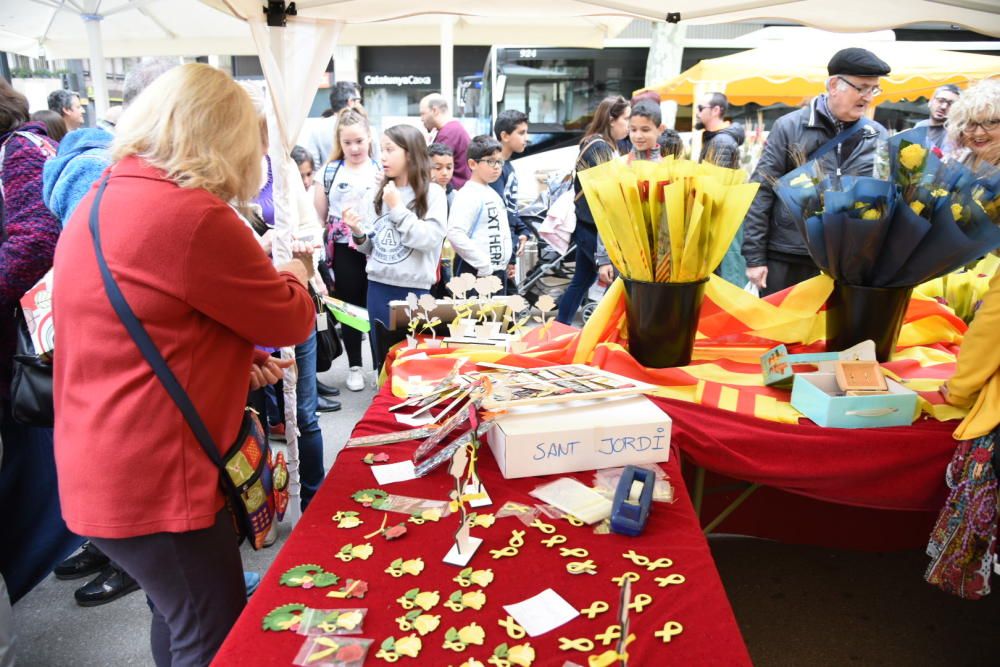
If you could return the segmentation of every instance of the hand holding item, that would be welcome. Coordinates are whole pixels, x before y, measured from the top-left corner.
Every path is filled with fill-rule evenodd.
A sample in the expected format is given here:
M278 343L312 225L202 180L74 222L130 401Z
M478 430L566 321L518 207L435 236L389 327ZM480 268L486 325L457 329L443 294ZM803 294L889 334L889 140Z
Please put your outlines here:
M383 202L390 210L394 209L401 204L402 198L400 193L393 180L389 180L385 185L383 191Z
M345 208L342 212L342 221L351 231L353 235L360 237L365 235L364 231L361 224L362 222L361 216L352 208Z
M282 378L284 369L292 366L295 362L294 358L286 359L278 359L270 356L262 365L252 365L250 371L250 389L253 391L274 384Z
M614 268L612 264L605 264L598 267L598 280L605 285L610 285L614 280Z
M766 280L768 270L767 266L760 266L758 267L748 267L746 270L746 275L749 280L760 289L764 289L767 285Z
M518 245L516 254L520 257L523 254L527 240L528 240L526 235L518 235Z

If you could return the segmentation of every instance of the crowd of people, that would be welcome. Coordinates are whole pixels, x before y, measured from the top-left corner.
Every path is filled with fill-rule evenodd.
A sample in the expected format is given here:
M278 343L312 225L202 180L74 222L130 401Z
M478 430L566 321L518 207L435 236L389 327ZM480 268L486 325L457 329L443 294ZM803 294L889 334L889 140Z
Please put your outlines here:
M517 259L535 232L519 217L518 178L511 161L527 147L529 118L520 110L505 109L494 121L492 134L470 137L441 94L427 95L418 106L424 131L402 123L375 134L356 83L339 81L331 89L328 113L308 122L293 153L306 195L299 200L292 261L276 268L269 256L276 233L265 92L206 65L149 61L128 72L121 113L87 128L79 94L59 89L49 96L49 109L30 114L26 98L0 79L0 166L3 236L0 252L0 373L2 494L34 508L31 517L15 517L5 529L5 553L45 527L30 568L19 570L11 553L2 554L7 589L0 578L0 602L22 595L86 537L84 549L54 567L57 578L96 577L75 592L80 606L102 604L142 588L153 612L151 644L156 665L207 664L240 611L256 579L243 570L214 467L111 307L99 270L91 226L98 225L107 262L132 308L191 397L217 443L232 442L241 405L255 405L275 439L285 434L281 389L273 386L290 363L275 356L275 348L294 345L303 510L324 479L322 434L316 412L338 410L337 389L318 381L316 295L331 294L369 312L371 357L378 366L392 300L441 291L452 271L513 281ZM818 274L791 219L772 191L774 180L798 166L795 156L817 159L831 172L869 175L886 130L867 114L889 65L864 49L845 49L831 59L825 92L776 121L751 177L761 188L720 272L737 266L763 297ZM18 424L8 408L16 306L21 296L53 267L56 340L54 429ZM678 132L664 126L658 98L610 96L599 103L579 144L576 172L613 160L658 160L687 152ZM996 457L1000 284L996 278L964 343L957 374L944 391L950 402L975 406L958 434ZM986 80L965 90L945 85L929 98L928 136L949 159L1000 166L1000 84ZM594 280L610 283L615 276L578 178L573 175L575 271L559 303L558 321L571 323ZM729 119L727 97L714 91L698 99L695 116L702 143L697 159L730 168L740 168L744 129ZM349 368L345 388L357 392L366 388L363 334L345 325L341 330ZM8 639L0 636L0 666Z

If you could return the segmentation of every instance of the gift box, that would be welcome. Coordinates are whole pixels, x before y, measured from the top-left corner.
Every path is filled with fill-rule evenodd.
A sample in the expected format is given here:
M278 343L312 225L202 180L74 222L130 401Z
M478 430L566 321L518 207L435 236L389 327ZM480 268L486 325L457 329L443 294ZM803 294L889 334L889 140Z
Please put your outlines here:
M671 429L671 421L668 415L642 395L610 399L578 401L556 404L512 408L497 417L488 435L489 446L505 479L581 471L643 463L660 463L668 460Z
M835 372L814 372L795 374L791 398L791 405L819 426L839 428L868 428L911 425L917 414L917 394L887 377L887 393L876 393L865 395L844 395L838 384Z

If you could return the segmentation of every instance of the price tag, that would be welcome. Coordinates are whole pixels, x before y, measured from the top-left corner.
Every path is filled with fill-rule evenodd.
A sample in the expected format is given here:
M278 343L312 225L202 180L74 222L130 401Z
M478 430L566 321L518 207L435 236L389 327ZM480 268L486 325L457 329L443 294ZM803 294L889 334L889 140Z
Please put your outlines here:
M328 322L327 314L325 310L316 314L316 329L319 333L327 330L329 325Z

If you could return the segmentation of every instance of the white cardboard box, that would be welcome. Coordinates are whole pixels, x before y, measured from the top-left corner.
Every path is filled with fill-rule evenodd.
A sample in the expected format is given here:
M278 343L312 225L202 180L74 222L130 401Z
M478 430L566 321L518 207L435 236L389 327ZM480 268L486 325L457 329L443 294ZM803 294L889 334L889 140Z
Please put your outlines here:
M488 436L489 446L505 479L624 466L630 464L664 462L668 460L671 428L670 417L644 396L626 397L513 408L496 418Z

